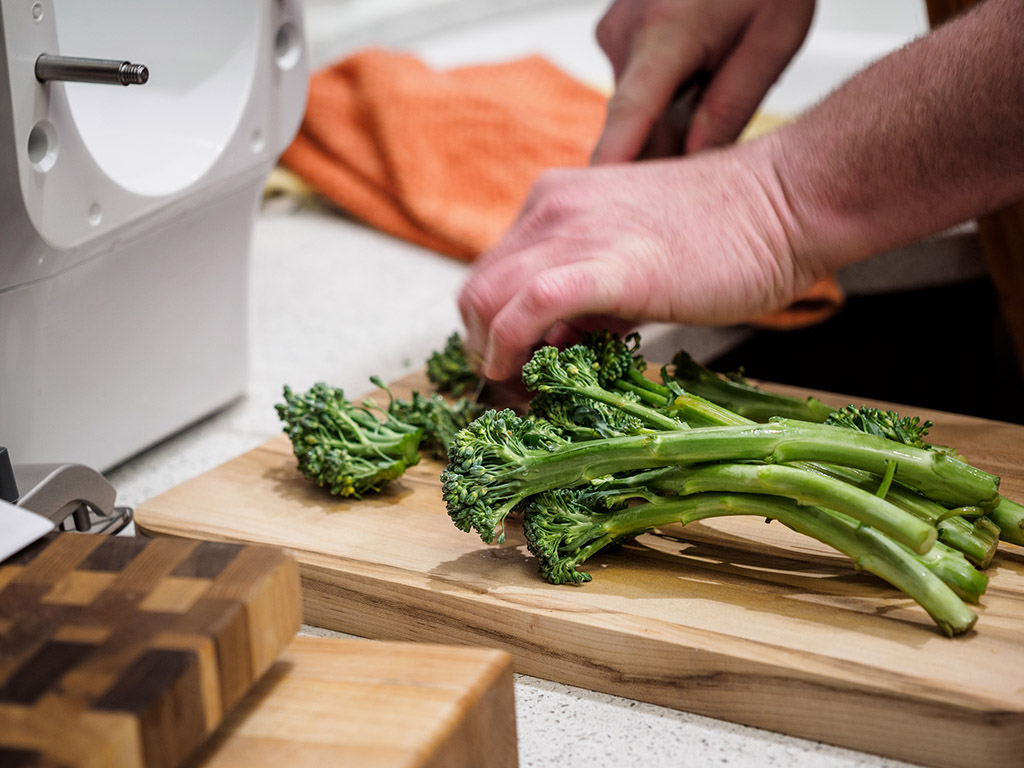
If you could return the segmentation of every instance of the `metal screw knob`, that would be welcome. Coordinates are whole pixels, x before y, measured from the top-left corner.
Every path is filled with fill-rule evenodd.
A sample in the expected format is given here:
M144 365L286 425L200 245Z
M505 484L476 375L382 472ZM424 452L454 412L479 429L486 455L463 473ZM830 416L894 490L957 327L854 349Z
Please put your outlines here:
M131 63L127 61L63 56L43 54L37 58L35 65L35 76L41 83L53 80L122 85L145 84L149 76L148 68L144 65Z

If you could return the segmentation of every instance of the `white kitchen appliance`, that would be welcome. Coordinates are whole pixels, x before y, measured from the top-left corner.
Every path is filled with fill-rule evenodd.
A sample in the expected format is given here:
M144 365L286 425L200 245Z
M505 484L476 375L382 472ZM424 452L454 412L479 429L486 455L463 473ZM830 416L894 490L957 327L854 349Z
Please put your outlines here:
M307 57L299 0L0 0L0 347L0 440L16 462L71 461L105 469L230 402L244 391L247 372L247 266L253 219L266 175L297 129L304 109L307 85ZM128 60L148 67L148 82L130 86L36 79L40 55Z

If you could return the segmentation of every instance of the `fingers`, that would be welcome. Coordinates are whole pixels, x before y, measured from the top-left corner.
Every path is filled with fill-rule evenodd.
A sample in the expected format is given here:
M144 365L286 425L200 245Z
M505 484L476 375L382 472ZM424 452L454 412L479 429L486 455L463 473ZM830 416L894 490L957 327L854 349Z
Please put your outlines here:
M738 137L769 89L784 69L806 36L813 13L813 4L793 3L786 13L772 12L768 8L754 16L743 35L721 65L708 86L696 111L686 142L686 153L727 145Z
M577 171L556 170L546 172L534 185L517 220L498 244L478 259L459 296L459 308L466 325L466 347L481 357L485 349L487 330L498 311L520 290L523 284L540 272L587 257L587 235L592 234L593 226L577 223L577 217L591 209L592 203L589 183L582 183ZM557 239L557 247L550 246ZM594 173L588 171L588 180Z
M596 40L612 66L615 79L617 82L624 69L629 50L629 37L632 32L636 11L636 4L627 0L616 0L599 21L595 31Z
M560 247L554 247L542 240L537 243L475 268L460 292L458 304L466 329L465 345L467 350L477 361L481 361L480 372L484 370L482 364L495 318L516 296L525 290L537 290L527 288L527 284L537 281L538 277L573 261L574 257L567 252L568 246L564 241ZM549 327L545 327L530 340L530 344L543 338Z
M543 338L561 321L582 316L609 313L621 317L630 314L633 308L622 299L626 287L623 272L611 261L585 260L556 267L533 276L498 312L490 324L481 372L487 378L503 380L516 375L528 358L536 341Z
M631 161L639 154L657 118L665 111L678 85L686 80L701 67L708 54L705 50L680 38L679 30L669 24L642 28L636 33L630 57L607 107L608 111L604 129L592 156L592 163L597 164Z

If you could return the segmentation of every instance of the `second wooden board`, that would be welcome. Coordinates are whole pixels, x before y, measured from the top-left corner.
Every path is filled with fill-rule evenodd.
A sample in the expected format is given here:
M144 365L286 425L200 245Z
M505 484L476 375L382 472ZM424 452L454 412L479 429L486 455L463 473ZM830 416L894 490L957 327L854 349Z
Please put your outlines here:
M911 761L942 766L1017 766L1024 751L1024 552L1008 547L995 558L976 630L952 640L940 635L922 609L873 576L855 571L848 560L778 526L747 518L659 531L616 553L604 553L589 563L594 581L578 588L543 583L514 523L503 546L490 546L453 528L439 495L439 463L424 461L381 495L360 500L334 499L299 476L288 440L282 436L144 504L136 513L140 528L155 534L273 543L293 552L301 566L307 622L368 637L484 645L512 652L518 672ZM1024 497L1024 427L921 411L936 422L935 440L956 445L975 463L1002 476L1007 495ZM396 388L397 395L424 381L413 378Z
M325 766L358 766L362 768L514 768L517 764L516 730L511 662L506 654L490 650L406 643L382 643L368 640L298 637L198 754L190 768L317 768Z

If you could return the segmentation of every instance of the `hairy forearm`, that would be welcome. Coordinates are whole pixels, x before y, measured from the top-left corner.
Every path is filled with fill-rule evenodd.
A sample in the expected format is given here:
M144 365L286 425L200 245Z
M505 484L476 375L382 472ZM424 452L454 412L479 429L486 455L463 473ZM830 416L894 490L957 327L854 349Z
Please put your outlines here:
M844 85L806 115L768 140L782 195L793 253L811 262L816 270L826 271L926 236L1024 197L1024 0L989 0L974 10L868 68Z

